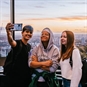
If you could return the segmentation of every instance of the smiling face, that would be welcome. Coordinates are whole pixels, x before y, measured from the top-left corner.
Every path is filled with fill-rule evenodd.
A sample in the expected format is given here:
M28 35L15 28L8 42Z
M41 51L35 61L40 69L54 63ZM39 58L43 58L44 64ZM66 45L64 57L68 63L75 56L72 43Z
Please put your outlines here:
M46 31L42 31L41 37L41 41L46 42L44 41L49 41L50 37L50 34Z
M22 32L22 36L24 40L28 40L32 37L33 33L32 31L32 33L28 30L24 30L26 31Z
M71 55L74 48L74 44L75 46L74 41L74 33L71 31L65 30L67 31L63 31L61 35L61 56L62 60L66 60L64 59L70 58Z
M61 36L61 44L66 46L67 44L67 36L66 32L63 32Z

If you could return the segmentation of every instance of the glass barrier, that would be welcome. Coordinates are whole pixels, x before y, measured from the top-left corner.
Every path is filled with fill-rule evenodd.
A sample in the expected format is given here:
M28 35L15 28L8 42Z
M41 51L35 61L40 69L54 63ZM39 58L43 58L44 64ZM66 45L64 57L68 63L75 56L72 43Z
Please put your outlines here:
M60 35L63 30L72 30L75 34L75 41L76 45L87 45L87 21L86 16L87 18L86 9L86 1L83 1L85 3L81 4L78 4L78 3L82 3L82 1L79 1L76 6L75 2L74 4L74 1L63 1L51 0L47 0L47 2L43 0L15 0L15 23L22 23L23 25L23 26L28 24L33 26L34 29L34 33L32 38L29 42L32 46L32 47L36 46L39 42L40 38L40 33L43 28L48 27L54 32L54 39L55 43L59 48L60 46ZM10 22L10 0L0 0L0 58L6 57L10 49L9 43L8 43L6 35L5 27L8 22ZM21 39L21 31L15 31L15 39ZM78 15L75 13L77 13L81 16L76 16ZM68 9L66 6L67 3ZM80 8L81 6L81 9L77 9ZM75 11L74 9L75 7ZM64 6L66 7L63 7ZM62 11L59 11L60 10ZM81 13L83 14L80 14Z

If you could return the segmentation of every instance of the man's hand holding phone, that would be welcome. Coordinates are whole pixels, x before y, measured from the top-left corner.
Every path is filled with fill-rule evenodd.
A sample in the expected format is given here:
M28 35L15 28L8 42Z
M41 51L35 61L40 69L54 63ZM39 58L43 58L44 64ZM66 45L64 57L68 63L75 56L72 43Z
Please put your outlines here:
M15 31L21 31L22 29L22 23L15 23L17 24L8 23L6 26L6 31L10 31L8 30L12 31L10 30Z
M14 24L10 23L9 22L6 26L6 31L8 35L11 35L12 30L11 32L11 30L14 26Z

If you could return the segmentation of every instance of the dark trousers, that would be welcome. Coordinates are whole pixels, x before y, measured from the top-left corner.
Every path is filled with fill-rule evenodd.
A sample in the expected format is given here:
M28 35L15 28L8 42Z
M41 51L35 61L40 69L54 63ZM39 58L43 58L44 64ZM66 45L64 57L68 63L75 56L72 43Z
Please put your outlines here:
M32 78L21 78L17 76L11 76L13 77L6 76L2 78L1 79L0 87L28 87L30 83L31 79Z
M81 87L87 87L87 83L80 84L83 86Z
M9 78L6 76L2 76L0 79L0 87L10 87L10 85Z
M48 82L37 82L37 87L49 87L47 83Z

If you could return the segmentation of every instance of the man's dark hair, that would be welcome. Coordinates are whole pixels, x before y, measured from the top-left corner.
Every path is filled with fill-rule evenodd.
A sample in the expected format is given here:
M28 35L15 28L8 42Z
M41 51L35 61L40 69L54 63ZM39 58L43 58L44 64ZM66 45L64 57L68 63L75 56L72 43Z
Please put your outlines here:
M22 32L24 32L26 30L30 31L32 34L33 30L33 27L29 25L25 25L27 26L24 26Z

